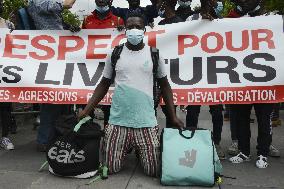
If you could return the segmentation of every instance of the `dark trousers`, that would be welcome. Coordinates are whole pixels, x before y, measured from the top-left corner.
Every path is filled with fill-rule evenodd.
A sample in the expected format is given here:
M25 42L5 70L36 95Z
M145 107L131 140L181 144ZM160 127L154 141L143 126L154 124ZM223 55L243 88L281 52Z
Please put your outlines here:
M33 111L40 111L40 104L35 104L37 103L33 104ZM39 115L35 114L34 113L34 117L37 117Z
M171 123L167 112L166 105L161 105L161 108L163 112L166 117L166 128L171 128ZM176 111L177 106L175 104L174 109L175 107L175 113Z
M47 144L50 138L54 135L55 131L55 124L60 115L69 114L70 114L71 110L70 105L52 104L41 104L40 109L41 113L40 114L40 125L38 130L37 141L40 144Z
M213 137L214 143L218 145L219 144L221 140L221 136L223 124L223 116L222 112L223 110L223 106L221 105L211 105L210 108L210 112L212 116L213 130ZM186 125L186 127L190 127L197 128L198 123L198 119L200 111L201 106L199 105L189 105L191 106L187 106Z
M273 111L271 115L271 120L274 121L279 119L280 104L281 103L276 103L275 105L274 103L273 110Z
M237 127L238 145L240 151L246 155L250 155L250 140L251 136L250 125L250 116L252 107L254 107L257 119L258 125L257 151L258 156L259 155L268 156L269 151L269 147L272 141L272 129L270 121L270 116L272 112L273 108L273 104L247 104L243 105L239 104L240 105L231 105L231 108L233 112L236 116L237 117L236 122Z
M237 117L234 111L231 111L231 107L230 106L232 105L225 105L225 113L230 120L230 125L231 137L232 141L236 141L238 140L237 137L236 123L237 121L236 122ZM225 114L224 117L226 117Z
M2 103L4 102L0 103L0 113L2 129L2 137L7 137L9 133L9 128L12 122L11 123L12 117L11 113L12 109L12 103Z
M111 105L102 105L102 108L101 108L104 113L104 126L108 125L108 123L110 115L110 111Z
M230 105L225 105L224 118L230 118Z

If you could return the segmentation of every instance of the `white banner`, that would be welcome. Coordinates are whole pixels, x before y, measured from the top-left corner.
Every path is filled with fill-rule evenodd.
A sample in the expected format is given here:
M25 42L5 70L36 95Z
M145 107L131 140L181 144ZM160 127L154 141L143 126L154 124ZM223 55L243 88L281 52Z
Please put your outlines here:
M283 20L281 16L265 16L265 17L226 19L210 21L194 21L163 26L156 26L153 30L147 29L146 36L144 40L146 44L159 48L162 57L166 58L168 78L174 92L174 99L176 104L207 104L254 103L281 102L284 98L284 78L282 74L284 70L284 47ZM100 30L84 30L75 34L68 31L14 31L10 33L5 29L1 29L0 60L0 102L54 103L86 103L101 78L107 54L112 52L111 48L125 41L124 32L120 33L114 29ZM111 103L111 90L101 103Z

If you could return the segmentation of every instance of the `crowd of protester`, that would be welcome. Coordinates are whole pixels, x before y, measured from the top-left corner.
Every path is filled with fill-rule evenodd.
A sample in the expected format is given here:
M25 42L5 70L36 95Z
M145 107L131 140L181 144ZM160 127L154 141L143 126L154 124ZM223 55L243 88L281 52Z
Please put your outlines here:
M119 69L126 69L130 75L127 79L120 77L121 72L117 72L115 80L116 87L111 106L101 106L104 113L105 136L103 144L104 162L109 168L110 173L118 172L123 164L125 153L131 147L135 147L139 154L145 173L152 176L157 175L158 167L159 145L157 121L153 103L148 98L153 98L153 85L149 85L153 79L152 71L140 73L138 68L130 64L132 60L143 64L148 55L149 62L152 62L149 47L143 43L143 39L146 26L154 27L154 19L160 17L162 18L158 25L172 24L182 22L203 19L237 18L247 16L252 17L266 14L261 0L231 0L235 5L234 9L230 11L228 15L223 15L223 1L219 0L201 1L201 10L193 10L191 6L192 0L151 0L152 4L145 7L140 7L140 0L128 0L129 8L119 8L112 6L112 0L94 0L96 7L92 14L86 17L82 25L82 29L97 29L116 28L120 30L124 28L128 40L124 47L121 57L127 57ZM268 156L279 157L280 153L272 144L272 126L282 125L279 116L280 104L266 104L211 105L209 110L212 117L213 131L213 138L220 159L225 159L225 152L220 146L223 122L230 121L232 145L228 148L228 153L233 156L229 160L233 163L241 163L250 160L250 139L251 135L250 124L253 120L251 116L251 111L254 107L258 125L257 154L256 167L265 169L268 165ZM27 10L36 30L62 30L67 29L75 32L80 30L64 23L61 14L63 10L71 8L77 0L29 0ZM186 110L186 123L184 124L176 117L177 106L173 105L172 92L165 73L164 60L160 56L157 74L162 96L166 104L161 107L167 119L166 127L198 127L198 121L201 105L187 105ZM53 134L55 121L60 115L70 113L70 105L40 104L40 119L37 138L37 151L45 151L48 139ZM82 107L79 117L83 117L91 113L94 108L104 96L111 84L113 69L109 58L104 69L103 77L88 105ZM0 144L5 150L11 150L15 148L8 136L12 118L12 103L0 103L0 113L2 124L2 137ZM0 27L14 29L19 23L12 23L1 18ZM139 94L134 86L142 87L147 95ZM145 79L143 83L134 78L138 75ZM116 159L111 161L108 156L115 154ZM118 145L111 145L111 140L116 140ZM1 4L0 15L2 11L2 0L0 0ZM135 97L126 97L135 93Z

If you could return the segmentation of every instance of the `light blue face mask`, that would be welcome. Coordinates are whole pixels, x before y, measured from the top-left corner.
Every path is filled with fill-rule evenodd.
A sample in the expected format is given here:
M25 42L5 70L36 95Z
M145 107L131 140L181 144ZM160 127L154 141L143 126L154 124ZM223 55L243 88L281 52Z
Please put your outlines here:
M190 7L191 5L191 1L186 1L178 0L178 4L182 7Z
M222 2L217 2L217 6L218 7L214 8L216 14L219 16L222 14L224 7Z
M109 6L102 6L104 7L98 6L96 4L96 8L95 9L100 13L104 13L108 11L109 10Z
M158 14L161 18L164 18L165 16L165 9L163 10L159 9Z
M133 45L137 45L143 40L144 36L144 30L134 29L130 29L132 30L126 30L126 33L127 41Z

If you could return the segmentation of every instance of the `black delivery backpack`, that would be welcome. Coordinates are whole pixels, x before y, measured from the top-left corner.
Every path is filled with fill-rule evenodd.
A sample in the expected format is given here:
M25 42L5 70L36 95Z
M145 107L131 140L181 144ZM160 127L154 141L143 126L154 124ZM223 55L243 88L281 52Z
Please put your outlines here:
M78 123L77 119L75 115L70 115L68 116L63 116L58 119L55 129L56 129L55 135L50 140L47 150L46 155L49 166L49 172L55 175L67 177L82 178L89 178L95 176L99 168L100 164L99 160L100 144L100 140L103 135L103 131L101 131L100 126L92 121L91 117L85 117Z

